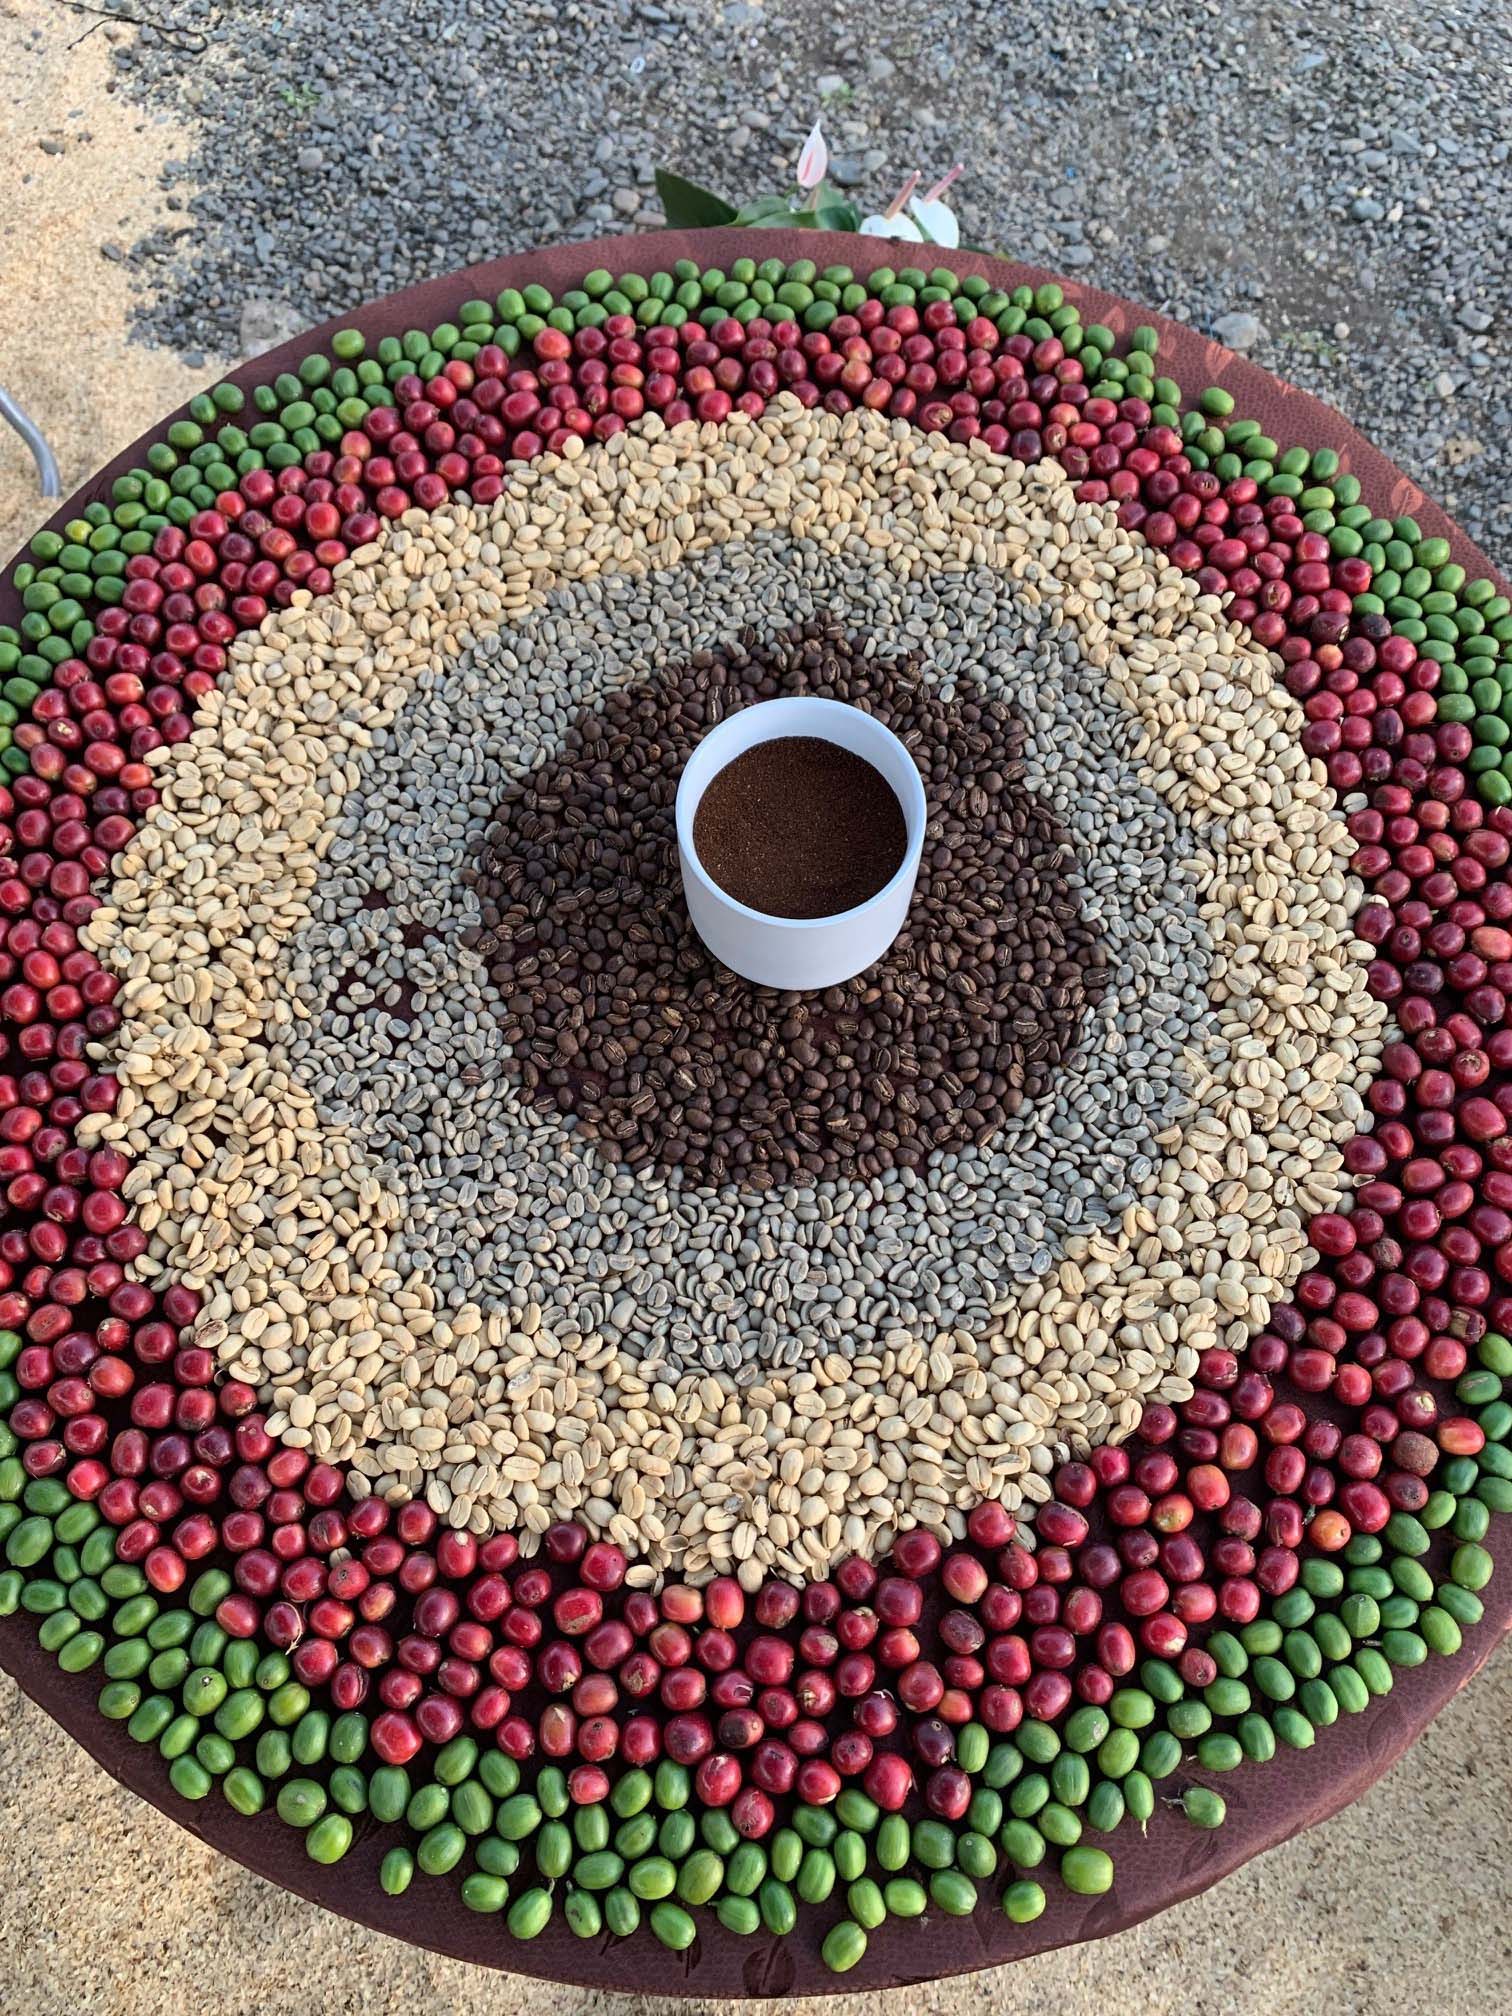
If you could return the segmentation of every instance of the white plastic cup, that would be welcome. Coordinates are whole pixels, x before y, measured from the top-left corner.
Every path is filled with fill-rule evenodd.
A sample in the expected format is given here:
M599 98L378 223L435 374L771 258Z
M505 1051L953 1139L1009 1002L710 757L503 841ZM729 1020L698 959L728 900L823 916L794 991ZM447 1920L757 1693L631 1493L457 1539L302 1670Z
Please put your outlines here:
M756 703L728 717L707 734L687 760L676 794L675 818L683 888L690 917L704 945L719 962L750 981L784 991L819 991L850 979L880 960L901 930L911 900L920 863L927 813L923 784L915 762L901 741L880 721L848 704L817 697L794 697ZM744 752L762 742L791 737L824 739L870 762L894 791L902 808L906 831L905 857L891 879L868 902L826 918L781 918L742 904L718 885L699 860L693 837L696 810L712 779Z

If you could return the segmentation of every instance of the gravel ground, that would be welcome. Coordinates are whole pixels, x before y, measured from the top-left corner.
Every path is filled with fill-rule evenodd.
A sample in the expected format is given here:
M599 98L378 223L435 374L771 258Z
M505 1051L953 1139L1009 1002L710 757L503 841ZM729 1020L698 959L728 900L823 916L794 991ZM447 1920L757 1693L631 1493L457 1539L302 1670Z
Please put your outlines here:
M1512 270L1503 253L1512 212L1512 15L1495 0L1454 0L1430 10L1399 0L1346 0L1320 13L1275 0L1067 0L1053 10L1014 9L1010 36L999 0L882 0L849 14L804 0L567 0L378 0L347 15L337 41L320 0L162 0L158 28L121 38L113 54L129 94L188 123L198 138L166 171L170 217L134 245L141 334L182 350L244 352L389 289L531 244L659 223L652 169L668 164L740 198L781 186L821 102L840 181L880 208L906 171L967 163L958 194L965 237L1121 292L1218 334L1343 409L1505 561L1512 552L1512 494L1495 474L1495 451L1512 430Z

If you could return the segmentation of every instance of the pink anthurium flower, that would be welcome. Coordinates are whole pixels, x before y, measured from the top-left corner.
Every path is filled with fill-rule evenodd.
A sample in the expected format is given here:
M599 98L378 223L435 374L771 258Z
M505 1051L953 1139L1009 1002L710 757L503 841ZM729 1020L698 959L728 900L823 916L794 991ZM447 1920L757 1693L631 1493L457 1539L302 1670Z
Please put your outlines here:
M910 242L922 242L923 234L905 211L905 207L922 177L915 170L907 179L884 213L873 214L864 219L859 228L862 234L902 240Z
M823 137L820 123L816 121L799 157L796 173L797 184L807 195L816 191L825 178L829 160L827 146Z
M861 234L912 242L923 242L923 233L910 217L900 214L893 216L873 213L862 221L859 228Z
M931 241L946 248L956 247L959 243L959 223L952 209L942 200L945 193L963 171L964 164L958 162L922 197L914 197L909 205L913 216Z

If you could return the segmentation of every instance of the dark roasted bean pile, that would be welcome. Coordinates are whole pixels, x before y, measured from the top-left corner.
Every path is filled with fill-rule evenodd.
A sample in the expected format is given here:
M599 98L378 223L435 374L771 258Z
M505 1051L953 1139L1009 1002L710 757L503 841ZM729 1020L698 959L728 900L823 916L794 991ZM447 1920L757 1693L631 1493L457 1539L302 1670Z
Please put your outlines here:
M561 757L513 785L489 831L474 879L484 921L476 943L499 993L503 1030L524 1088L539 1102L567 1114L629 1167L679 1167L694 1182L754 1187L918 1167L929 1154L988 1142L1010 1117L1049 1088L1101 986L1102 955L1069 887L1070 842L1018 775L1023 729L1008 706L964 696L947 703L921 679L918 659L873 656L836 621L821 618L762 644L750 632L727 655L706 651L660 677L613 694L569 730ZM853 981L811 997L755 987L715 964L692 930L681 895L672 810L682 764L705 733L738 707L798 693L835 697L881 717L919 763L931 812L917 889L905 927L884 961Z

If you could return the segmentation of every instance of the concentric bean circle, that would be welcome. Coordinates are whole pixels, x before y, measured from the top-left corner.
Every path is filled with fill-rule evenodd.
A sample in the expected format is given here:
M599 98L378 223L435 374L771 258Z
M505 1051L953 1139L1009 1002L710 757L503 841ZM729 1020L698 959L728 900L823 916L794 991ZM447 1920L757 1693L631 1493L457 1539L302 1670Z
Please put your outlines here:
M596 1903L606 1799L634 1766L661 1807L704 1809L656 1932L673 1948L758 1926L747 1885L838 1822L854 1867L881 1812L910 1814L921 1908L966 1912L1002 1867L982 1783L1055 1796L1001 1844L1079 1896L1108 1889L1108 1857L1070 1835L1151 1818L1141 1878L1174 1826L1154 1782L1191 1754L1206 1773L1328 1738L1380 1694L1408 1669L1485 1644L1493 1515L1512 1506L1508 1130L1508 833L1493 662L1512 653L1512 608L1394 495L1383 519L1332 450L1280 449L1216 387L1185 413L1149 330L1082 325L1058 288L745 259L731 267L470 300L455 323L367 347L356 331L259 392L250 439L232 385L204 398L92 514L34 543L20 628L0 629L4 758L0 1145L9 1208L0 1260L0 1612L31 1610L68 1686L98 1661L129 1751L160 1736L175 1793L255 1811L290 1755L310 1770L276 1799L317 1863L358 1850L350 1812L392 1819L398 1766L435 1772L411 1809L429 1874L504 1800L510 1821L477 1842L462 1901L528 1939L556 1907L528 1870L563 1872L572 1949L639 1908ZM1052 1075L977 1137L865 1172L794 1168L772 1183L611 1154L574 1059L500 1038L536 979L527 951L504 998L486 968L478 870L511 835L543 872L571 853L583 745L633 754L678 665L740 666L792 648L793 625L832 625L871 682L908 680L944 783L952 733L1005 718L1023 733L994 801L947 814L974 845L1016 788L1041 812L1102 969ZM846 1870L848 1921L823 1940L829 1966L860 1965L884 1900ZM144 813L155 817L119 866L95 961L91 888ZM1002 1899L1013 1921L1076 1904L1023 1879ZM770 1864L717 1866L740 1839L773 1842ZM1203 1786L1180 1808L1211 1831L1225 1802ZM994 1094L963 1052L964 1119Z
M206 1291L207 1333L238 1377L276 1390L273 1423L392 1495L423 1487L439 1511L478 1530L577 1511L657 1564L819 1566L924 1510L1041 1493L1056 1436L1097 1441L1154 1390L1181 1399L1204 1347L1243 1341L1303 1261L1305 1215L1343 1195L1336 1136L1354 1131L1380 1017L1364 994L1365 949L1349 937L1348 847L1263 657L1048 470L1033 483L858 415L836 422L791 411L716 441L568 458L531 499L392 539L334 600L252 645L207 722L164 766L164 798L90 934L123 978L122 1101L93 1131L137 1156L127 1187L155 1244L139 1265L185 1273ZM550 766L585 701L645 688L649 653L686 660L772 604L791 609L794 577L853 631L944 634L930 670L940 705L971 711L1023 695L1025 781L1078 849L1081 908L1104 944L1108 982L1078 1031L1088 1068L1140 1088L1107 1103L1071 1073L981 1143L881 1175L792 1186L773 1200L624 1167L521 1093L471 929L490 928L471 891L443 942L461 985L442 981L425 934L442 909L429 835L411 854L425 892L418 917L372 909L365 875L342 886L340 813L364 783L364 751L400 723L457 647L494 632L531 677L499 691L520 719L504 780ZM1057 1137L1066 1106L1092 1111L1127 1186L1103 1190L1030 1146ZM673 564L693 600L679 632L644 619L616 635L612 582L658 608ZM453 1239L451 1280L437 1274L429 1226L461 1205L485 1236ZM465 838L448 726L445 786L415 808ZM554 589L521 561L513 519L546 532ZM404 792L367 798L389 852L405 824ZM702 515L716 543L689 571L681 527ZM572 544L573 512L605 513L609 539ZM447 1131L479 1094L492 1103L481 1125ZM388 933L414 964L369 963ZM186 1132L185 1111L214 1118L203 1148ZM723 502L734 484L749 502L738 526ZM387 1158L351 1124L371 1114Z

